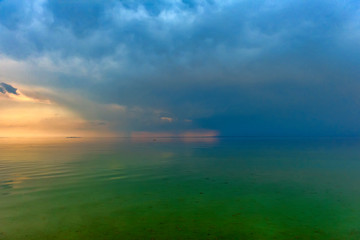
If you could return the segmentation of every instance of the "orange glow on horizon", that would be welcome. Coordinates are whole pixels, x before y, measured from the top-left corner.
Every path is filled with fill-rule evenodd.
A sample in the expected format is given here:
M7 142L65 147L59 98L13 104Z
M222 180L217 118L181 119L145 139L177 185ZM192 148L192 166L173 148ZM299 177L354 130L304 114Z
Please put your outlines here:
M191 131L188 131L180 133L166 132L148 132L142 131L136 132L132 132L130 136L132 138L140 138L138 139L144 138L142 139L149 138L155 138L153 139L160 138L171 138L192 139L204 139L204 141L212 141L208 139L210 139L219 136L219 132L212 130L195 130Z
M103 136L115 136L115 134L111 132L106 124L99 124L95 121L89 121L84 119L80 116L61 106L54 104L50 104L50 101L34 101L24 95L9 95L12 97L5 96L0 98L0 107L1 111L0 118L0 137L55 137L78 136L86 137Z

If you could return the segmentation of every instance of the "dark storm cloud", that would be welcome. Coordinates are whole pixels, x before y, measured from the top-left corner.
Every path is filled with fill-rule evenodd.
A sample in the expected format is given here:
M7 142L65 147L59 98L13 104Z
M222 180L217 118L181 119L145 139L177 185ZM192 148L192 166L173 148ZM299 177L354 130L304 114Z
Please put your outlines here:
M100 114L104 120L126 122L126 128L136 130L185 130L189 128L215 129L226 135L358 135L360 131L357 121L360 117L360 100L358 96L360 69L360 22L358 1L327 1L323 0L307 1L296 0L288 1L207 1L203 0L191 1L31 1L2 0L0 4L0 50L3 56L21 61L35 62L39 58L46 58L55 66L61 66L62 70L54 71L49 79L40 79L35 82L54 88L71 90L98 103L125 105L130 112L123 115ZM68 99L63 103L86 116L93 119L95 109L77 106ZM161 117L174 119L171 121L161 121Z

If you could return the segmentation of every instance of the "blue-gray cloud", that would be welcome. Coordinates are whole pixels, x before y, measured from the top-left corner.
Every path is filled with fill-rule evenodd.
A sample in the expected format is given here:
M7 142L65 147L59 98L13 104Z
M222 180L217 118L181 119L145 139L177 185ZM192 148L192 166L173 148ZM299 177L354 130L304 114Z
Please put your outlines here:
M2 82L1 84L0 82L0 93L4 93L2 94L8 93L16 95L18 95L17 88L15 88L12 86L8 84Z
M62 66L61 70L53 72L45 78L39 78L34 84L72 91L97 103L125 105L131 112L123 115L105 114L94 114L94 109L87 110L66 99L63 103L89 118L96 118L100 115L104 120L124 122L128 130L183 130L194 128L215 129L226 135L359 135L360 131L357 121L360 117L358 92L359 86L360 66L360 10L358 1L327 1L323 0L307 1L296 0L286 1L230 1L202 0L172 1L168 0L156 1L36 1L2 0L0 4L0 51L3 56L19 61L32 62L45 58L54 66ZM161 122L161 117L171 117L173 122ZM124 126L115 124L113 128L121 130Z

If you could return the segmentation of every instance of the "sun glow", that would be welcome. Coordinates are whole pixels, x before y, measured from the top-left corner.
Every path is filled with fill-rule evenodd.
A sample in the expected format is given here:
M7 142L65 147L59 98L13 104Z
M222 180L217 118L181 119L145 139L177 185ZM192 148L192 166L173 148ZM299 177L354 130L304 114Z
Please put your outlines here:
M1 111L0 118L0 137L54 137L77 136L113 136L108 129L107 124L99 124L95 121L84 120L84 118L61 105L44 98L32 98L15 89L13 92L8 92L4 90L0 95L0 107Z

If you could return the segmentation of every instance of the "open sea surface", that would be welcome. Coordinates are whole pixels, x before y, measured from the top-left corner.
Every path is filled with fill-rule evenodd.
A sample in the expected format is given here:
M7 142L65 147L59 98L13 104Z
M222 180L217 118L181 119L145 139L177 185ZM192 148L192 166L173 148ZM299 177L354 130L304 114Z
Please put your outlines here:
M235 138L148 138L144 139L110 138L97 139L77 138L22 139L10 138L0 138L0 240L83 239L110 240L142 239L301 239L360 239L360 139L345 139Z

